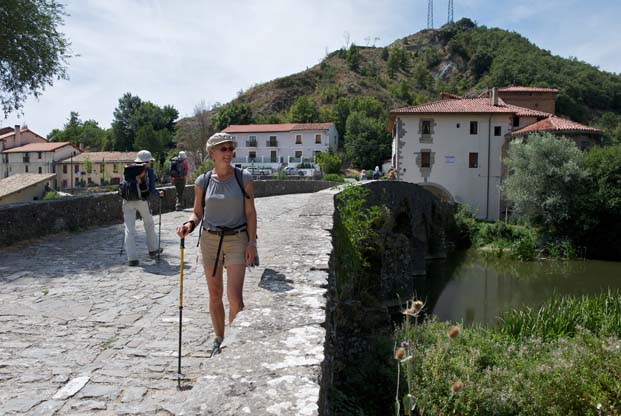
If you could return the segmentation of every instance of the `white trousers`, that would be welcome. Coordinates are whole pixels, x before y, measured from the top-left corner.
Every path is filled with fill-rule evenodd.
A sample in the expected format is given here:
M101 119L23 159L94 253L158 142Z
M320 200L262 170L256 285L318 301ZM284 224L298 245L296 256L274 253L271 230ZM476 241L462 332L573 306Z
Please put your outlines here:
M149 210L149 207L147 201L129 201L123 200L122 210L123 210L125 230L125 244L127 252L128 260L137 260L138 258L136 250L136 232L135 228L136 216L136 211L138 211L142 217L146 235L146 240L148 251L156 251L158 247L153 218Z

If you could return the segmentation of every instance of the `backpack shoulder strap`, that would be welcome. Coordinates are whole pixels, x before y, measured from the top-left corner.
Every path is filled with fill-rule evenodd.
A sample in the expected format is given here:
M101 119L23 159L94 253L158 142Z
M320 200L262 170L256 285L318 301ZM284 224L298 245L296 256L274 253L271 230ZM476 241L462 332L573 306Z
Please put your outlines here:
M234 167L234 170L235 178L241 190L243 195L246 199L250 199L250 197L246 192L243 186L243 170L237 167Z

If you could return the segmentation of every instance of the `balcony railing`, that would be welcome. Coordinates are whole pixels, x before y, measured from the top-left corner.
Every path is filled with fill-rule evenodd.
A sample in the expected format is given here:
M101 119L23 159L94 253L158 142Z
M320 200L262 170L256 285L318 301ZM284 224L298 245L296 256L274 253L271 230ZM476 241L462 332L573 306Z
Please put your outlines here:
M257 141L255 140L247 140L246 143L246 147L257 147Z
M23 163L29 163L30 161L30 160L29 156L25 155L24 157L23 155Z
M269 147L278 147L278 141L276 140L267 140L266 142L266 146Z

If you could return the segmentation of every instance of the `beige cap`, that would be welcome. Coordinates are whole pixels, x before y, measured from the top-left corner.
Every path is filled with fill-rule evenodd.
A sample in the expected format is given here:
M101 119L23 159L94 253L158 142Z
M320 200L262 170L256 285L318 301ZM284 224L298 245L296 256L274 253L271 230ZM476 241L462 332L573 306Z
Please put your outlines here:
M221 133L216 133L209 138L207 142L207 146L206 147L208 151L213 147L220 144L228 142L235 142L233 136L229 135L230 134L219 132Z

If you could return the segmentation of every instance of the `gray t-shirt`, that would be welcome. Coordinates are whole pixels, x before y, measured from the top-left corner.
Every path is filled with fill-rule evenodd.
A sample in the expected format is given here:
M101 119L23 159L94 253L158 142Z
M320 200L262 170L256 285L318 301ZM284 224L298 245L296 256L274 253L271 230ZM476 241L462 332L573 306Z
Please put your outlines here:
M238 228L247 222L244 209L244 196L234 175L224 181L220 181L212 175L207 189L205 193L205 221L203 227L209 230L215 230L219 227L234 228ZM243 170L242 179L242 184L244 189L248 183L252 181L252 176L247 170ZM198 177L195 183L202 189L204 189L206 179L204 174Z

